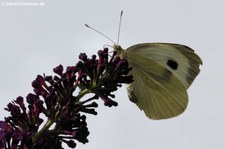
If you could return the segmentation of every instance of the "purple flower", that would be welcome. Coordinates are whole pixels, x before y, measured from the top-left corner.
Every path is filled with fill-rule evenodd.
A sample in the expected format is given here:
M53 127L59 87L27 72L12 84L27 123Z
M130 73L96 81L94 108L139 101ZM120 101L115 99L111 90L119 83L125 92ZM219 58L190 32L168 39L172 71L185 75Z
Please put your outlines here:
M0 121L0 148L12 149L10 148L27 149L51 148L62 149L62 143L66 143L71 148L75 148L77 143L77 142L86 143L88 142L89 131L87 127L86 117L85 114L90 114L97 115L95 109L99 105L93 100L102 99L104 105L109 107L119 105L116 101L112 100L116 96L112 93L117 90L124 83L128 83L132 82L132 76L127 73L132 69L128 67L128 62L124 59L117 57L115 52L109 57L108 49L98 50L98 60L95 54L89 59L85 53L81 53L79 57L80 61L74 66L68 66L65 70L61 64L52 70L57 74L53 76L38 75L32 83L34 93L29 93L26 98L26 103L25 105L23 97L19 96L13 101L9 103L5 109L10 112L10 116L6 117L4 121ZM84 95L89 93L95 94L92 97L87 99L83 99ZM79 93L76 92L79 88Z

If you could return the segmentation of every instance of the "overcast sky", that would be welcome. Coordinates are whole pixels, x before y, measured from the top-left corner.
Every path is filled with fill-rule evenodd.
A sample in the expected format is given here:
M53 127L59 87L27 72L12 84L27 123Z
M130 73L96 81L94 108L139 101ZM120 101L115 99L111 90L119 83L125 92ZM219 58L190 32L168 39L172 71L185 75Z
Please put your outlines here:
M88 138L90 142L84 145L80 143L77 148L90 149L99 149L103 148L112 149L216 149L224 149L225 145L224 141L225 127L225 66L225 2L221 0L125 0L113 0L109 1L103 0L17 0L20 2L43 2L45 6L7 6L8 2L15 2L15 0L1 0L0 9L0 83L0 102L1 106L0 119L9 114L3 110L10 101L20 95L25 97L27 93L32 92L31 83L35 78L37 74L52 74L52 69L59 64L63 64L64 66L73 65L78 61L78 56L80 52L85 52L90 56L94 54L106 44L113 45L110 41L100 35L83 26L86 23L106 34L115 41L117 40L117 34L120 11L124 10L120 38L120 45L125 48L138 43L149 42L168 42L184 44L194 49L197 54L202 58L203 62L200 73L188 91L189 95L189 104L186 110L182 115L168 120L156 121L148 119L143 112L138 109L137 106L130 102L126 95L126 91L124 87L116 92L116 100L120 103L118 107L110 108L102 106L103 102L99 100L98 116L88 116L88 126L91 133Z

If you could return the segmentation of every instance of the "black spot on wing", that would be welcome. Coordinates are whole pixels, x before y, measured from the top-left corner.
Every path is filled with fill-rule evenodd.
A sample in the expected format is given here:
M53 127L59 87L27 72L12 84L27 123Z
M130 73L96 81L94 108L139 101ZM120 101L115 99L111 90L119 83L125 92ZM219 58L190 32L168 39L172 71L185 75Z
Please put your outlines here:
M167 64L171 69L176 70L177 70L178 66L178 63L176 61L172 60L169 59L167 62Z

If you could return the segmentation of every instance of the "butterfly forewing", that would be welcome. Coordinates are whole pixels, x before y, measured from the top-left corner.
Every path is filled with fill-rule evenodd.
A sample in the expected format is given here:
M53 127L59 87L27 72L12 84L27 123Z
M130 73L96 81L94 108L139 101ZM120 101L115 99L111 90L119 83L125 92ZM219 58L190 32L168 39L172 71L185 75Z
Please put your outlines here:
M156 62L162 66L169 70L183 83L186 88L188 88L191 84L200 71L199 66L202 62L200 58L195 54L193 50L186 46L177 44L159 43L146 43L142 44L138 44L130 47L126 50L128 60L131 54L132 55L145 55L147 58ZM173 66L176 64L176 67Z

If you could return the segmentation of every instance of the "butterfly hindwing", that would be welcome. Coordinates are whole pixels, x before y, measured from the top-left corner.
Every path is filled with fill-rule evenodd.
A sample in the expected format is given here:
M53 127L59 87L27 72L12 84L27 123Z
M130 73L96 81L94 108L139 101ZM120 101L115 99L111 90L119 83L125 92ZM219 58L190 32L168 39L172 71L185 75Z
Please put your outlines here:
M188 96L185 88L177 78L164 68L155 62L142 57L141 61L134 58L129 63L133 69L132 70L132 74L134 78L134 82L133 82L127 86L128 93L130 100L137 104L138 107L145 112L146 116L147 116L151 119L163 119L173 117L178 115L182 113L186 109L188 102Z

